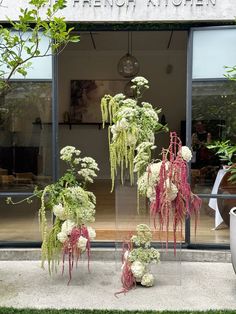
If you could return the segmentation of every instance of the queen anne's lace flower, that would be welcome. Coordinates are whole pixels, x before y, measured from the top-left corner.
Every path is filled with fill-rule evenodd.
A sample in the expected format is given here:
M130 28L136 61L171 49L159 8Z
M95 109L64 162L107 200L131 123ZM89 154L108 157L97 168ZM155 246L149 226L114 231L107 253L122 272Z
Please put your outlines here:
M66 220L62 225L61 230L61 232L66 234L69 235L71 234L72 229L76 226L75 222L74 222L70 220Z
M62 243L64 243L68 238L67 234L63 232L61 232L57 234L57 239Z
M63 160L68 162L71 161L73 154L76 153L76 148L73 146L67 146L63 148L62 148L60 152L61 157L59 157Z
M148 287L149 287L153 286L154 282L154 277L151 273L148 273L144 274L141 281L141 285Z
M183 159L188 162L192 159L192 153L190 149L186 146L182 146L181 151L182 152L180 152Z
M80 236L77 242L77 247L83 251L84 251L86 250L87 242L88 241L85 237L81 236Z
M116 94L114 97L114 100L117 102L119 102L125 99L125 95L121 93L118 93L120 94Z
M148 85L149 81L148 83L148 80L141 76L138 76L133 79L131 81L135 84L139 86L146 85Z
M131 270L135 278L142 278L142 277L144 274L146 270L146 268L144 264L138 261L134 261L131 266Z

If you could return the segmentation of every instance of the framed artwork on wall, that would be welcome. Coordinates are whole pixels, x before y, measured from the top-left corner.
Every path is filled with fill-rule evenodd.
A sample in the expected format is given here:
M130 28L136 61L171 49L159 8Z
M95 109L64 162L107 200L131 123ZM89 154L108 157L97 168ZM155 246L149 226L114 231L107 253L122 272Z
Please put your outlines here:
M130 81L126 80L71 80L71 88L70 111L70 116L71 122L86 123L100 123L102 122L100 105L102 97L106 94L114 95L118 93L123 93L130 97L130 91Z

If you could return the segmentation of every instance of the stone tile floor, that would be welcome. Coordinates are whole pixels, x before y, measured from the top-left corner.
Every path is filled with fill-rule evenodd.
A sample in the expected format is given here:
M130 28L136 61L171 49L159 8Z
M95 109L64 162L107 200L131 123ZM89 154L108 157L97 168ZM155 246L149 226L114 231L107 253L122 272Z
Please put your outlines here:
M113 262L104 262L95 261L91 263L91 272L89 275L87 269L87 264L84 262L79 263L78 268L73 270L73 278L69 286L67 284L68 277L66 272L62 277L60 269L57 274L50 277L46 270L41 270L39 261L0 261L0 306L15 307L48 308L69 308L92 309L117 309L142 310L146 309L155 310L196 310L219 309L236 309L236 276L230 263L186 262L179 263L175 262L163 262L154 269L156 280L155 286L151 288L143 288L139 286L125 295L119 295L117 299L113 294L121 289L120 280L120 264Z

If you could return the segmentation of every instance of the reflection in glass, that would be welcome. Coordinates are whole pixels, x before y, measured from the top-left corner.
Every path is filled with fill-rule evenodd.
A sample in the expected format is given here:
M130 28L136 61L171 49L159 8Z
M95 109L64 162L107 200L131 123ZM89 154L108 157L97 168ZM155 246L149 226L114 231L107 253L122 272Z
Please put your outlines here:
M235 118L236 112L236 86L235 82L218 82L201 82L193 82L192 101L192 115L193 119L192 124L192 148L194 155L194 159L191 165L192 184L195 192L199 193L208 194L212 193L213 188L216 195L222 178L219 172L223 167L228 165L227 161L223 163L221 159L214 149L209 149L208 145L227 140L234 144L236 143L236 122Z
M38 210L40 206L40 200L35 198L32 204L29 204L25 202L18 205L10 205L6 204L5 197L0 200L1 211L0 212L0 241L8 242L10 241L15 242L26 241L41 241L41 236L39 228L38 219ZM13 197L13 201L20 201L23 197ZM47 218L50 225L51 218L51 214Z
M222 218L221 213L224 208L221 209L221 203L218 202L222 200L214 198L206 198L202 200L202 206L200 212L200 218L198 222L197 232L195 237L195 225L194 221L191 221L191 242L194 243L216 243L216 244L220 243L229 244L229 227L226 223ZM226 203L228 201L232 202L232 200L224 199L222 201Z
M30 191L35 184L41 185L50 182L51 178L51 125L46 123L51 123L51 82L41 82L20 81L16 82L12 82L10 91L0 99L0 127L1 131L0 146L0 190L15 190L25 192L28 188Z

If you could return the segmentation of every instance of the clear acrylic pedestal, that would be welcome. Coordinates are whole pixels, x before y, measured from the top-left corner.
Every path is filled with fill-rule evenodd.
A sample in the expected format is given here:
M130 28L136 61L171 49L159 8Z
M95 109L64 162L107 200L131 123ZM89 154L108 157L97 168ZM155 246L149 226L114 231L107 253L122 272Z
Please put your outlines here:
M173 247L173 230L171 230L171 223L170 221L169 236L169 244L167 249L166 246L166 231L160 231L154 228L153 220L150 216L148 205L144 199L140 200L139 211L137 208L137 185L130 186L129 181L123 185L116 182L115 188L116 216L116 259L117 269L121 269L122 249L122 245L124 241L129 239L132 235L136 233L136 226L139 224L146 224L153 230L153 242L152 246L158 249L160 253L160 263L151 265L150 267L155 279L155 284L160 285L173 285L177 286L181 285L181 248L182 238L180 232L177 231L177 242L178 240L176 251Z

